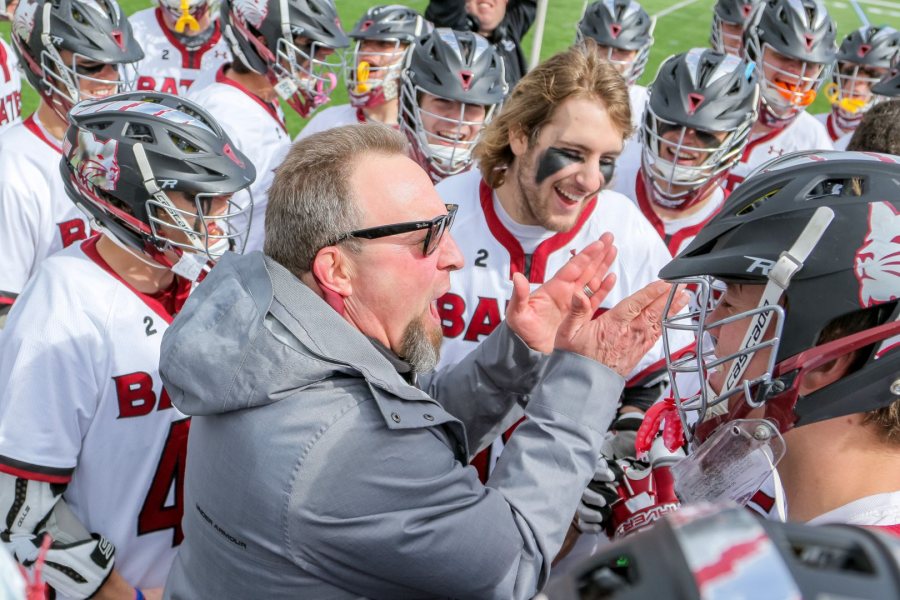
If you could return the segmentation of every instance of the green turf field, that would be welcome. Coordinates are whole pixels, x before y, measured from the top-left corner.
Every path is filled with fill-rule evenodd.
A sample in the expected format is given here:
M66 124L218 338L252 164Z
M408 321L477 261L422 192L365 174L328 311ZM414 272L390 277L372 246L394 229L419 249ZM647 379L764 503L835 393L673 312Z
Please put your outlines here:
M683 0L677 3L670 0L643 0L642 5L653 15L659 15L655 32L655 42L647 69L641 81L645 85L651 81L660 62L668 56L695 46L707 46L712 7L715 0ZM550 0L541 54L546 57L568 46L574 38L575 25L580 17L584 4L583 0ZM888 24L900 29L900 2L893 0L861 0L861 5L872 23ZM860 21L848 2L839 0L828 0L827 4L838 25L841 36L860 25ZM376 4L370 0L336 0L345 28L349 30L367 6ZM119 0L128 14L152 5L150 0ZM27 115L36 105L36 95L29 89L23 91L23 110ZM295 134L302 126L303 121L287 108L289 129ZM810 110L814 113L826 111L828 105L821 96ZM423 12L427 4L427 0L407 0L406 4ZM346 94L341 90L332 98L335 103L346 102ZM8 24L0 24L0 31L8 37Z

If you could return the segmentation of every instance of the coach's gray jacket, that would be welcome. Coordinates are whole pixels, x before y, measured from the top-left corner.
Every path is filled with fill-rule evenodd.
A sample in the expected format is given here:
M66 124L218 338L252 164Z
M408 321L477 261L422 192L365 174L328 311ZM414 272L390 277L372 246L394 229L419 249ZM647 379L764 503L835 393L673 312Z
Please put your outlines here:
M554 352L549 358L529 350L505 325L498 328L472 355L452 369L419 379L420 389L408 384L370 341L284 268L256 252L246 256L228 255L210 273L164 336L160 370L173 404L192 417L184 491L184 540L167 584L166 597L181 600L213 599L478 598L530 598L546 582L552 559L558 552L581 496L594 470L602 435L610 423L624 379L600 364L569 352ZM485 487L466 460L524 413L529 418L517 429Z

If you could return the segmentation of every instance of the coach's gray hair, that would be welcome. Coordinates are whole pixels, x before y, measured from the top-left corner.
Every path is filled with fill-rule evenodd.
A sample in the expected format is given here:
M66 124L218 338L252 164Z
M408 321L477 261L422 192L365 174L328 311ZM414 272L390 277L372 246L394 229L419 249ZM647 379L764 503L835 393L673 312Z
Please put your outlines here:
M394 155L407 155L407 142L403 135L394 129L379 124L358 124L326 130L295 142L284 160L276 170L274 180L268 192L268 204L266 212L264 253L298 276L310 271L315 257L320 249L336 242L342 235L359 228L362 218L362 210L350 187L350 180L360 156L369 154ZM359 242L351 238L344 243L352 251L359 251Z

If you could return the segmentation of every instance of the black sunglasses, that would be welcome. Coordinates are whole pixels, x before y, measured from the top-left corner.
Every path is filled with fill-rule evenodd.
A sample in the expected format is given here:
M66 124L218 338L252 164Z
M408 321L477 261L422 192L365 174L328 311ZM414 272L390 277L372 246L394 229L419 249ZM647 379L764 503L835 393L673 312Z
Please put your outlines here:
M80 75L90 76L99 74L108 64L103 62L95 63L78 63L76 62L74 66L75 72Z
M341 236L335 243L339 243L349 238L374 239L426 229L428 230L423 243L423 256L429 256L437 249L445 232L451 228L459 205L446 203L447 213L426 221L417 221L373 227L350 232Z

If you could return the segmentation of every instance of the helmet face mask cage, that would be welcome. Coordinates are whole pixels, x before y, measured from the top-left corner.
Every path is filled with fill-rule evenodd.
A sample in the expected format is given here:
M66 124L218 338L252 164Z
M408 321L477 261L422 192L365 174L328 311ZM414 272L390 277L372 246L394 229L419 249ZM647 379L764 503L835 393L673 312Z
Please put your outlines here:
M133 35L130 25L115 0L21 0L13 20L11 39L24 75L41 97L64 122L70 108L78 102L91 96L81 90L82 83L116 87L110 94L130 90L136 79L135 64L145 56ZM117 69L119 75L111 80L96 76L110 64ZM63 59L65 52L70 58ZM80 63L93 63L88 66Z
M111 98L83 102L70 111L60 170L68 195L93 222L119 244L185 277L196 279L228 250L243 251L249 234L252 197L239 203L234 200L234 193L248 190L255 177L255 169L243 155L233 149L225 133L203 109L185 99L152 92L135 92Z
M710 38L711 47L720 52L738 56L742 54L743 36L727 31L726 25L736 26L740 24L727 22L720 18L718 14L714 13L713 16Z
M832 111L842 129L846 130L855 128L864 115L877 101L877 95L872 93L872 87L882 79L887 70L870 67L846 61L838 61L832 73L833 85L833 96Z
M421 107L421 100L425 94L434 95L415 85L407 79L403 82L401 96L401 127L411 143L417 162L426 169L435 181L467 171L473 164L472 153L484 126L489 123L498 105L484 106L484 118L480 120L467 120L465 116L468 106L482 106L459 103L459 109L455 116L450 116L427 111ZM449 135L427 130L423 117L427 117L431 121L448 125L447 129L453 132ZM463 128L479 128L478 133L465 140Z
M186 22L187 26L194 31L199 30L199 21L212 14L211 0L158 0L160 7L177 23ZM184 25L179 31L176 24L176 30L180 32L184 30Z
M375 51L361 48L369 40L357 40L352 51L350 60L347 61L344 70L346 83L351 104L355 107L371 107L380 105L398 98L400 86L400 77L404 67L406 54L411 45L398 39L377 41L392 42L394 46L389 50ZM374 65L368 61L364 61L364 57L378 57L380 65Z
M710 37L710 43L712 48L719 52L739 56L743 55L743 33L752 18L755 6L759 4L760 0L718 0L714 6ZM737 28L739 32L727 31L728 27Z
M613 46L606 46L606 60L614 66L620 73L629 87L635 84L644 72L650 53L651 42L640 48L635 56L627 60L622 60L615 57L618 52L627 52L627 50L620 49Z
M253 72L267 76L277 94L302 117L308 117L319 107L329 101L331 93L336 89L343 64L344 53L339 51L349 45L342 29L332 0L230 0L222 5L223 32L235 57Z
M632 0L601 0L588 6L576 30L576 43L582 43L586 39L593 39L606 53L606 58L621 74L629 87L635 84L644 72L654 40L653 33L655 22L639 4ZM627 59L620 58L624 52L635 52L634 56Z
M763 44L759 54L762 58L762 65L760 69L761 101L761 116L768 126L785 126L791 122L813 102L819 89L826 78L828 70L825 65L801 60L799 72L783 69L771 61L772 53L783 56L767 44Z
M772 382L785 316L785 310L780 305L763 305L713 321L710 317L721 298L716 299L722 283L709 276L694 276L670 281L674 284L667 303L667 308L675 299L679 286L687 286L696 295L687 310L663 320L663 344L673 396L688 441L693 441L698 425L705 435L711 432L708 420L727 414L734 414L736 405L744 405L743 415L763 404L758 398L764 398ZM753 332L745 346L725 356L715 356L712 340L716 337L710 333L722 327L746 320L748 330ZM740 375L735 376L741 366L746 367L758 353L768 352L765 369L761 374L749 379L741 379ZM668 337L675 333L691 332L695 337L694 345L688 352L669 346ZM707 382L710 374L717 371L730 373L721 390L715 392ZM700 382L699 389L686 389L685 381ZM769 339L764 338L767 330L773 332Z
M85 82L117 87L110 95L133 90L137 76L135 63L125 63L116 65L120 78L111 80L98 78L82 72L83 68L79 64L79 60L93 62L91 58L74 52L70 64L66 64L57 50L51 46L49 50L45 49L41 54L41 69L43 73L43 82L51 98L51 103L59 116L64 119L66 114L73 106L81 101L95 98L85 94L80 87ZM105 67L106 63L101 63L101 67Z
M641 172L647 192L653 202L668 209L683 210L705 199L714 186L720 183L740 158L755 120L758 103L758 72L754 65L745 60L704 48L696 48L668 58L661 66L649 90L649 98L640 128L641 144Z
M212 262L217 262L226 251L242 253L246 245L250 221L250 209L252 202L243 207L234 202L230 195L200 193L193 197L193 210L179 209L169 196L162 190L151 196L145 203L150 224L150 232L156 242L159 249L179 248L184 251L199 255ZM210 215L210 209L224 197L225 199L224 210ZM239 230L235 225L235 220L241 217L247 218L247 226ZM186 240L177 240L167 234L167 231L176 231L181 233Z
M331 93L336 89L339 75L343 67L343 54L324 44L314 41L304 48L293 41L282 36L277 42L275 60L269 66L271 75L276 79L275 89L288 104L302 116L308 116L316 109L330 100Z
M712 132L695 131L695 137L708 140L709 144L694 147L684 141L691 128L660 118L648 104L641 130L643 138L642 151L642 171L654 201L667 208L685 207L702 198L704 194L726 174L740 158L752 125L751 119L741 128L727 133L721 142L717 140ZM680 157L691 157L696 164L690 165L676 163ZM675 141L664 136L675 131ZM662 158L670 154L676 162Z

